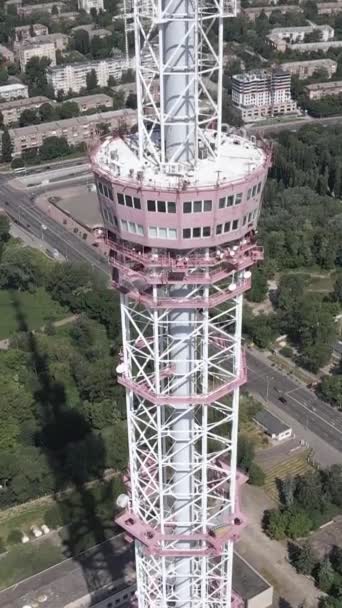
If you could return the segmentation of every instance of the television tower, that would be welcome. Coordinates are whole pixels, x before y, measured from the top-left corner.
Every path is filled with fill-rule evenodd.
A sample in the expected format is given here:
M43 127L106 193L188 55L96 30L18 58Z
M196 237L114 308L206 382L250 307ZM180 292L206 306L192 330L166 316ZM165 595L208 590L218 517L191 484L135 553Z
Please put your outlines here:
M116 520L125 531L127 539L135 540L138 608L239 608L241 601L232 590L233 544L246 522L239 505L239 488L246 478L236 470L239 388L246 380L246 365L241 343L243 293L251 286L251 266L264 256L255 241L255 230L271 155L266 146L222 124L223 18L236 16L236 0L134 0L134 13L138 132L114 134L92 149L91 158L102 213L108 235L114 287L120 292L123 354L117 369L119 382L126 388L127 420L129 443L129 471L125 479L128 492L117 499L122 511Z

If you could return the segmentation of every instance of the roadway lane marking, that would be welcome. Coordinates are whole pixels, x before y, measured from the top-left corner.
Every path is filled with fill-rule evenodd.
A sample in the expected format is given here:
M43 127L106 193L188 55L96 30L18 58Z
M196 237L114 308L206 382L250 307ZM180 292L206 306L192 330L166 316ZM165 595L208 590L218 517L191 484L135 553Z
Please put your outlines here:
M293 389L285 393L288 397L298 404L312 415L319 419L324 423L329 426L335 431L341 435L342 435L342 430L341 430L333 424L321 416L316 412L315 412L307 406L302 402L293 397L293 396L289 394L295 390L300 390L301 387L296 387L296 389ZM258 374L255 379L262 377L264 377L264 374ZM247 369L253 373L256 374L248 365ZM277 371L278 375L282 378L282 374L281 373Z
M316 412L315 412L307 406L302 402L294 398L293 396L289 395L289 398L296 402L306 410L313 416L315 416L323 422L329 426L335 431L342 435L342 430L341 430L333 424L321 416ZM284 394L288 395L288 392Z

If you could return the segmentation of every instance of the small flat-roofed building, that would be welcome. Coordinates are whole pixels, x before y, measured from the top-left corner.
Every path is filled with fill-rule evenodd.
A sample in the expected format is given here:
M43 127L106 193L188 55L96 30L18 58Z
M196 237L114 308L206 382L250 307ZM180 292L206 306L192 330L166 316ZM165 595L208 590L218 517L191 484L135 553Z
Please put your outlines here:
M328 74L329 78L336 73L337 69L337 62L331 59L327 58L328 59L321 59L301 61L287 62L281 64L282 69L288 71L291 75L295 75L300 79L305 79L309 78L316 72L320 70L324 70Z
M56 2L52 2L40 4L31 4L33 5L26 4L24 5L20 4L17 8L17 14L20 16L26 17L31 15L35 13L47 13L51 14L54 6L59 13L67 7L63 2L58 1Z
M263 409L256 413L253 419L256 423L259 426L263 429L265 433L275 440L280 441L288 439L293 435L292 428L287 425L280 419L267 410Z
M244 559L236 552L234 552L233 567L233 581L232 583L234 592L238 594L243 599L245 608L271 608L273 601L273 587Z
M342 81L328 81L330 82L313 83L305 87L305 90L309 98L313 100L318 100L326 96L336 96L342 94Z
M0 45L0 56L2 56L5 60L9 62L13 62L14 60L14 54L12 50L1 44Z

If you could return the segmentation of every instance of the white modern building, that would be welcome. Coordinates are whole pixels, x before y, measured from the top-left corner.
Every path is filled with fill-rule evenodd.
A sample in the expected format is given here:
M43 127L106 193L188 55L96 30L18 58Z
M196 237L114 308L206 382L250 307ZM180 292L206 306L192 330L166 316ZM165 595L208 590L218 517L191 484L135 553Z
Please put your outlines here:
M96 11L104 10L104 5L103 0L78 0L78 8L79 10L83 10L88 13L90 13L91 9L96 9Z
M277 116L297 112L297 104L291 97L291 77L289 73L279 69L266 70L265 69L234 75L232 79L232 100L234 105L240 112L242 119L246 122L251 122L272 116Z
M28 97L28 86L20 83L14 83L0 86L0 100L9 101L13 99L24 98Z
M97 76L98 86L103 87L107 86L109 77L112 76L116 79L120 79L125 66L124 57L120 51L113 57L100 60L96 60L85 62L78 62L71 64L64 64L48 68L47 77L56 94L60 89L66 93L70 90L74 92L79 92L82 88L86 88L86 80L87 74L94 70Z
M276 36L282 40L292 43L302 42L305 40L305 36L311 34L315 32L319 32L321 37L321 41L328 41L334 39L334 30L331 26L327 25L317 25L311 22L308 26L294 27L283 27L273 28L270 33L272 36Z

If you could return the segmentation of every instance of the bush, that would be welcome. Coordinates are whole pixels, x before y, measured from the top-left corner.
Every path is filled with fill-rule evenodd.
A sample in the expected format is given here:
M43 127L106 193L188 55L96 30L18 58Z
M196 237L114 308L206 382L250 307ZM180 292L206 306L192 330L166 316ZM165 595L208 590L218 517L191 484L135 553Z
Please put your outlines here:
M279 351L279 353L285 357L290 358L293 356L293 350L288 346L283 346Z
M23 536L21 531L17 529L13 529L9 534L7 539L8 543L12 545L21 543L22 539L22 535Z
M0 554L1 554L5 553L7 549L6 550L6 546L4 541L0 536Z
M47 526L52 529L54 529L58 528L63 525L63 521L61 513L59 508L58 505L54 505L48 509L44 516L44 521Z
M11 161L11 166L13 169L20 168L21 168L25 166L24 160L21 158L16 158Z
M250 465L250 467L248 473L249 477L249 481L250 485L263 486L265 482L265 474L261 467L254 462Z

